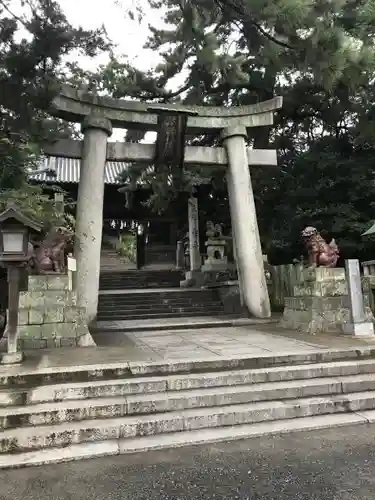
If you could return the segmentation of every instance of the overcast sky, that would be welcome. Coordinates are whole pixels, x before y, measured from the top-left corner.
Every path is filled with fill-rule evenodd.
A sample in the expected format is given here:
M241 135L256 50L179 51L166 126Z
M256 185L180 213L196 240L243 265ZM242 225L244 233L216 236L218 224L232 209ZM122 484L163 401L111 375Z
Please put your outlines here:
M143 48L149 33L148 25L152 18L152 24L162 26L162 13L145 9L145 16L141 25L137 21L133 21L125 14L125 6L131 6L133 0L90 0L58 0L68 19L74 25L80 25L88 29L100 28L104 24L109 37L117 46L116 55L120 56L124 55L132 61L139 69L146 70L156 66L160 60L154 52ZM94 70L101 64L106 64L108 56L100 56L94 59L86 58L78 58L84 69ZM115 129L110 140L123 140L124 130ZM146 142L155 142L155 133L149 133L146 138ZM146 0L142 0L144 5L146 5Z
M85 28L92 29L99 28L103 23L110 38L118 47L116 51L117 55L124 54L137 64L138 67L145 70L157 64L154 54L150 51L142 49L149 33L148 26L152 15L152 21L162 25L162 20L161 15L156 12L145 11L145 20L140 24L136 21L132 21L125 13L125 5L130 6L133 2L133 0L59 0L59 2L69 21L75 25L81 25ZM87 59L83 62L87 68L95 69L99 63L105 62L105 58L102 57L91 61Z

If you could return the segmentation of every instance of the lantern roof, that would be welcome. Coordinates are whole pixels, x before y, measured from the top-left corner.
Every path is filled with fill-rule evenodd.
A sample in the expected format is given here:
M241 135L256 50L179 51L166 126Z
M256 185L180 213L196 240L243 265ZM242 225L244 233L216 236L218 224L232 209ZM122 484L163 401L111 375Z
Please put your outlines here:
M42 225L33 219L23 214L19 208L15 203L10 203L7 207L0 215L0 224L5 222L8 220L14 220L27 227L28 228L33 230L37 232L40 232L42 228Z

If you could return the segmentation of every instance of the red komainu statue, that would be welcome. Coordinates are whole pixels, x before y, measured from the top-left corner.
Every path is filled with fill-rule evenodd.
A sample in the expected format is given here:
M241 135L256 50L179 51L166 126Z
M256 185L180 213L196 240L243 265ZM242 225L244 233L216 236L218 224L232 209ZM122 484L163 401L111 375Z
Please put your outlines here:
M58 227L52 229L46 236L46 237L40 245L35 251L32 260L32 266L37 273L63 273L65 270L65 250L68 242L72 235L72 233L67 229L63 227Z
M339 249L334 239L328 244L314 227L308 226L302 232L302 236L308 252L308 260L310 268L321 267L325 267L332 268L336 266L339 256Z

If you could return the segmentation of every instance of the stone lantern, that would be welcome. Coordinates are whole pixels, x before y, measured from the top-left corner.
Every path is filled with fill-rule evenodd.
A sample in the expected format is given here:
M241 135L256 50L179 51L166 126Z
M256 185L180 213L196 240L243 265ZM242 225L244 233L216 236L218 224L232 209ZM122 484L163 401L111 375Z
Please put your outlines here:
M21 269L26 266L30 258L30 232L40 232L42 228L40 224L26 216L18 209L16 205L9 205L7 209L0 214L0 265L7 268L8 276L8 318L7 327L5 333L7 337L7 353L2 356L2 364L20 363L23 358L23 353L17 351L18 321L20 284Z

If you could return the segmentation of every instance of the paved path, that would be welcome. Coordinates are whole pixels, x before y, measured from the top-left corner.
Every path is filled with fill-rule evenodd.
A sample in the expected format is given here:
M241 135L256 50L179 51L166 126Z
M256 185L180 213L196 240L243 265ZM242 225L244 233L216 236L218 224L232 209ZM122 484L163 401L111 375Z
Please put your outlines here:
M350 337L329 335L323 336L302 335L298 333L285 331L271 324L266 326L262 325L227 327L218 326L209 328L143 331L130 333L116 332L103 332L94 334L98 347L34 350L26 352L26 359L21 366L13 367L0 366L0 375L15 371L19 372L45 368L94 365L102 364L147 361L199 359L211 359L217 357L234 358L243 356L250 357L271 354L286 354L307 353L329 348L338 349L350 349L363 346L374 345L374 341L366 341Z
M232 357L241 355L246 356L255 356L276 353L291 353L317 351L316 345L294 339L286 338L259 331L255 328L245 327L232 327L209 329L142 332L136 332L127 336L139 347L151 353L153 351L158 357L170 359L177 358L184 358L222 356Z
M196 329L136 332L132 333L111 332L94 335L94 337L100 347L74 348L66 348L47 350L35 350L27 352L25 361L20 365L11 367L7 366L0 366L0 375L12 372L20 373L32 369L71 366L81 366L114 363L124 363L134 361L147 361L199 359L211 359L217 357L254 357L261 355L287 353L305 353L318 350L324 346L260 331L253 327L235 327Z
M256 326L219 327L214 328L182 329L125 332L106 332L94 334L94 338L98 345L107 346L127 346L131 344L142 353L142 357L152 360L164 359L207 358L218 356L232 357L239 356L255 356L273 353L295 353L315 351L320 348L320 344L306 342L258 330Z
M218 500L375 500L375 426L339 429L255 439L208 446L191 447L172 450L90 460L73 463L7 471L0 471L0 500L191 500Z

